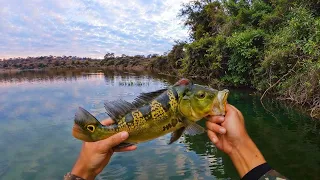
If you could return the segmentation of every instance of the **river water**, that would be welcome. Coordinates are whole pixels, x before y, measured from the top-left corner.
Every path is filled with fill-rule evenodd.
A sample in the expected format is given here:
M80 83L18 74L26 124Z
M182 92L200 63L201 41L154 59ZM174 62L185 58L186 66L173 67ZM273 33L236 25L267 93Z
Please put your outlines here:
M0 179L24 179L28 180L47 179L62 179L64 174L70 171L80 150L81 142L71 135L74 116L78 106L85 108L100 120L107 118L103 104L104 100L124 99L130 102L141 92L154 91L173 84L177 79L144 74L102 72L94 70L90 71L56 71L22 72L11 74L0 74ZM244 115L248 132L271 166L290 179L320 179L320 134L319 121L311 119L308 115L283 103L266 98L263 107L258 97L249 90L239 90L231 89L228 101L239 109ZM112 157L111 162L96 179L219 179L240 179L229 158L214 147L205 134L194 136L184 136L177 142L168 146L169 135L139 145L136 151L124 153L117 153ZM199 123L204 127L204 121Z

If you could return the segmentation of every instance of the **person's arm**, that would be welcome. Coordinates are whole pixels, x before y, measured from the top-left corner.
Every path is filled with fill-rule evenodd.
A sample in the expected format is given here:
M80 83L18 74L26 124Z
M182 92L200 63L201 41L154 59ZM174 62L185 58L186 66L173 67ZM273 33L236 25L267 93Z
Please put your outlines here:
M129 135L128 132L120 132L106 139L100 141L94 142L83 142L82 148L79 156L71 172L67 173L64 177L64 180L91 180L95 178L104 168L109 162L113 152L118 152L131 151L136 149L136 146L131 146L119 149L114 149L114 147L118 145L127 139ZM100 122L105 125L109 125L114 121L110 120L107 120Z
M228 154L237 170L240 176L241 177L242 177L254 168L262 164L266 163L266 162L263 156L259 150L253 142L249 137L244 137L242 143L241 143L232 151Z
M274 170L269 166L261 153L246 131L244 123L244 119L242 113L238 109L231 105L227 104L226 109L226 113L225 117L221 116L214 116L210 117L206 123L208 130L208 135L211 140L216 146L216 147L224 152L229 156L237 170L239 174L242 179L258 179L266 177L269 178L274 177L285 178Z

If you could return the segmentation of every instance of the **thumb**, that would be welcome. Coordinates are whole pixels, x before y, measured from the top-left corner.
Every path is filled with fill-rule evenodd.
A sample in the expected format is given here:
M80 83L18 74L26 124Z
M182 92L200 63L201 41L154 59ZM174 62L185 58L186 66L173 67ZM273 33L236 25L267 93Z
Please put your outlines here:
M101 145L100 147L104 150L107 151L112 148L118 145L127 139L129 136L128 132L124 131L119 133L118 133L106 139L100 141Z
M232 116L230 115L237 115L237 110L238 112L237 107L236 109L233 105L229 104L226 104L226 117L228 115Z

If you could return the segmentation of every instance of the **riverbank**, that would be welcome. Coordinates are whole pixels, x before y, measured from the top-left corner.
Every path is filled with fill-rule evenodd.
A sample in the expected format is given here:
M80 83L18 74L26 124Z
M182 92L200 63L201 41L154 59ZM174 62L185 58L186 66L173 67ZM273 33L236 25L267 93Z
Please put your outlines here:
M10 60L0 61L0 74L7 73L13 73L21 71L28 71L73 70L92 69L123 72L128 71L148 73L156 73L173 77L186 77L190 79L199 80L203 81L215 87L219 88L225 86L236 88L250 88L255 89L256 93L262 96L268 95L273 98L296 104L307 109L311 117L320 119L320 99L319 95L320 89L320 84L317 79L320 79L320 69L310 65L309 71L300 72L296 70L293 74L290 70L287 74L282 75L274 84L270 82L268 86L259 86L258 83L252 84L242 84L230 82L229 75L221 72L207 69L204 71L198 72L201 68L197 70L196 66L192 67L192 69L186 70L182 65L180 60L172 61L170 53L166 56L153 55L145 56L123 56L119 57L109 56L104 59L97 59L69 57L70 58L49 56L39 57L30 57L25 59L17 58L13 58ZM196 71L199 73L189 73ZM220 74L215 73L220 72Z
M116 66L115 65L109 66L93 67L85 68L87 67L81 68L77 67L69 68L64 67L58 68L35 69L31 70L11 69L0 69L0 74L15 74L20 72L29 71L39 71L50 72L49 75L54 77L56 74L51 72L69 72L70 76L77 72L80 74L84 72L85 73L99 72L108 73L116 72L123 73L123 72L141 74L157 74L158 76L162 76L171 78L176 79L184 77L191 79L195 81L201 82L211 86L219 89L224 88L229 88L246 89L250 88L253 94L260 96L263 94L263 91L259 91L251 87L239 87L231 86L222 82L217 79L206 79L206 77L196 76L191 76L178 74L176 71L172 71L173 73L168 72L170 71L161 71L157 68L150 68L150 66L142 65L137 64L133 66L122 66L124 65ZM303 112L316 119L320 119L320 109L316 107L312 108L306 104L301 105L287 99L280 98L273 94L269 94L260 102L263 103L272 99L283 102L289 107L291 107Z
M14 73L22 71L19 69L1 69L0 67L0 74L3 73Z

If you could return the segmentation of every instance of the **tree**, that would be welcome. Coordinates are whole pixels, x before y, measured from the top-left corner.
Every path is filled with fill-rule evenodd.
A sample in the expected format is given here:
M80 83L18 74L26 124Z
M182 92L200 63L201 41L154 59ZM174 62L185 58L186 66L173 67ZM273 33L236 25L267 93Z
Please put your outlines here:
M106 55L104 57L105 60L112 59L114 59L115 56L114 53L108 53L110 52L106 53Z
M173 46L171 51L168 54L168 62L171 69L180 69L181 67L182 62L181 61L184 57L185 56L184 47L186 44L186 42L181 42L177 41L175 45Z

